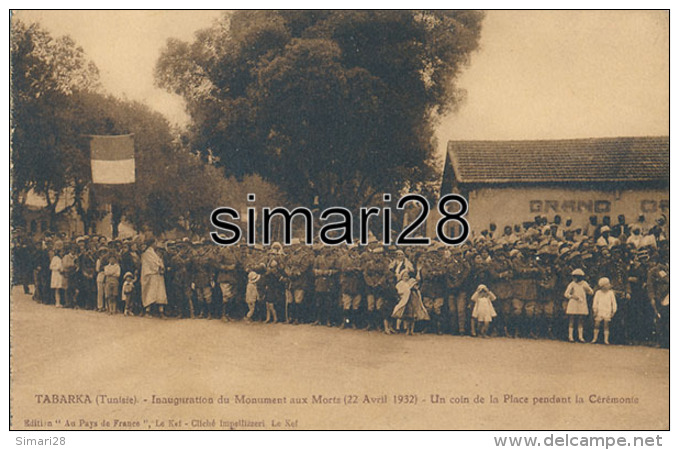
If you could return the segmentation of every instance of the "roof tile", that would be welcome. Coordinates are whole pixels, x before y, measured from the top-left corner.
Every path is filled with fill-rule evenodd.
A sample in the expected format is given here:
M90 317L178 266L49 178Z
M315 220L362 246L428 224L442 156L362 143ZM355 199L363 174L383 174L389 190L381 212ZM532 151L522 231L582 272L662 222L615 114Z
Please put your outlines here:
M457 180L462 183L549 182L618 182L641 181L669 181L669 136L655 137L630 137L520 141L449 141L448 146L448 159L452 163Z

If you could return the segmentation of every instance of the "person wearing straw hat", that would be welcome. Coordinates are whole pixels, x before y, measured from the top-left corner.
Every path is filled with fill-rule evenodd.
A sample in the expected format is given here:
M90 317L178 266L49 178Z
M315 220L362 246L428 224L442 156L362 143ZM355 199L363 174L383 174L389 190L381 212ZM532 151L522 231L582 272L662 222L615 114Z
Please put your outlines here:
M258 284L262 275L253 270L249 272L247 276L248 282L246 287L245 300L248 307L248 311L246 314L245 320L249 322L253 320L253 316L255 312L256 303L259 301L260 297L258 288Z
M585 274L583 270L578 268L572 271L573 280L568 286L564 294L568 301L566 313L569 318L568 327L568 340L573 343L574 339L573 334L574 323L577 323L578 335L578 341L584 342L583 320L589 313L587 302L587 295L592 295L593 291L587 282L584 280Z
M609 326L611 320L617 311L617 305L614 291L612 289L610 281L607 277L603 277L598 280L598 289L594 296L592 304L592 309L594 316L594 331L592 343L596 343L599 336L599 331L602 321L604 332L604 343L608 346L610 333Z

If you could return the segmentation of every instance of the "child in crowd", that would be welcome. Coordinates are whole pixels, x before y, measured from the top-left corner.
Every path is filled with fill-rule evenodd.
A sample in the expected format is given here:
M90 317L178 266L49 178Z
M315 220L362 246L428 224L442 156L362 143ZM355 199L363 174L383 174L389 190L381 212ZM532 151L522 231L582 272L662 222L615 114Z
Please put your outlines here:
M279 306L285 302L284 281L279 267L278 260L274 258L269 261L265 272L262 278L263 289L266 307L266 318L264 323L268 323L270 322L277 323L278 321L277 306Z
M248 312L245 318L249 321L252 320L255 310L256 303L259 299L259 294L257 284L262 276L254 271L250 271L248 275L248 283L246 289L246 294L245 298L248 306Z
M127 316L131 314L131 310L132 296L135 286L136 279L130 271L124 274L124 279L122 287L122 299L124 306L124 315Z
M596 292L593 299L592 308L594 316L594 333L592 343L596 343L598 339L600 326L603 321L604 337L604 344L609 345L609 325L612 318L615 314L617 310L617 304L614 291L612 290L610 280L605 277L598 280L599 289Z
M592 295L593 291L587 282L584 279L586 274L580 269L575 269L571 274L573 279L567 287L564 295L568 300L566 314L569 318L568 329L568 338L570 342L574 342L573 332L574 324L577 324L578 338L579 342L585 342L583 332L583 324L584 318L588 316L589 310L587 304L587 295Z
M475 303L472 313L472 320L477 322L480 326L480 331L481 337L485 338L488 337L488 332L489 326L493 319L497 315L492 303L497 298L485 285L481 284L477 288L470 300ZM476 327L472 324L472 331Z
M115 255L111 255L108 260L108 264L104 267L105 283L105 300L107 304L109 314L113 314L117 313L118 306L117 303L118 299L121 269L118 263L118 259Z

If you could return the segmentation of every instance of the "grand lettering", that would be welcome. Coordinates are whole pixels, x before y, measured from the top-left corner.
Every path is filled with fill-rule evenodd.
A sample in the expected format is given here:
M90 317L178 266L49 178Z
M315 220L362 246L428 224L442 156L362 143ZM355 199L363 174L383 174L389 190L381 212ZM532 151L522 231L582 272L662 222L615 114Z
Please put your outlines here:
M529 204L531 213L582 213L586 212L593 213L610 213L611 209L611 202L607 200L565 200L561 201L555 200L531 200Z
M642 200L640 208L642 213L654 213L659 211L664 212L669 211L669 199L664 199L659 201L653 200Z
M612 205L610 201L601 199L595 200L529 200L529 209L531 213L589 213L604 214L611 213ZM669 199L658 200L644 199L640 201L639 210L642 213L648 213L665 212L669 211Z

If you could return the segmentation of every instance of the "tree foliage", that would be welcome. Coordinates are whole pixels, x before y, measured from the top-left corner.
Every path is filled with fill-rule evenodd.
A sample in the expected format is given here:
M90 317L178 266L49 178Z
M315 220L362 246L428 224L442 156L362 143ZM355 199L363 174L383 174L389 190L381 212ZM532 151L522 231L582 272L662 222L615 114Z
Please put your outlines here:
M77 130L70 126L75 117L74 92L96 91L99 86L98 70L94 64L86 58L83 50L69 37L54 38L37 24L26 26L22 21L12 20L10 34L11 99L12 165L12 199L16 209L25 203L27 191L32 190L46 198L49 209L53 211L61 194L66 187L74 185L85 176L85 163L84 156L77 146Z
M283 188L293 201L310 205L317 196L324 205L337 204L354 207L366 204L380 192L399 192L406 186L432 179L434 146L433 130L438 118L461 100L454 80L477 47L483 15L479 12L463 11L239 11L225 16L211 27L198 32L193 43L169 39L156 67L157 84L183 97L193 121L189 140L194 150L215 156L227 174L239 177L251 173L258 173Z
M46 198L52 219L57 216L56 203L68 189L70 202L62 213L74 210L79 214L87 231L111 204L114 222L124 218L140 230L149 230L156 233L175 228L198 231L207 229L210 213L216 205L237 201L234 195L243 183L225 179L222 171L207 163L186 147L164 117L141 103L120 99L103 93L99 87L97 70L78 46L68 37L53 38L37 25L26 26L21 21L13 21L11 33L12 163L12 179L13 221L20 223L26 195L30 190ZM136 181L134 185L111 188L92 186L88 135L112 135L134 133L136 168ZM260 189L262 185L255 182L253 188ZM267 190L276 191L267 185Z

